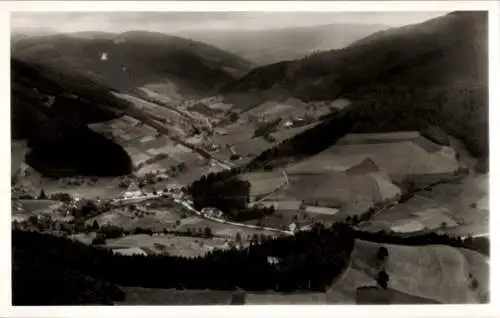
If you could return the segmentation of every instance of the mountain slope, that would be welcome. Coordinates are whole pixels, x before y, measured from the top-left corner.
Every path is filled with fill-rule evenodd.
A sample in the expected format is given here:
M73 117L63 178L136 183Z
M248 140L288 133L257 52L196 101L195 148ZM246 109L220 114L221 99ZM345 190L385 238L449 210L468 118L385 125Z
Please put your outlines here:
M121 116L121 112L130 107L128 103L115 97L110 93L110 89L84 77L60 71L52 68L35 65L13 59L11 59L11 130L13 139L28 140L28 147L32 149L26 156L27 163L43 174L56 176L80 174L89 175L119 175L129 173L131 166L130 158L121 147L90 130L86 125L87 123L104 121Z
M341 50L322 52L301 60L279 63L255 69L244 77L222 88L223 93L250 92L280 88L299 98L306 100L329 100L341 97L347 97L359 103L351 110L361 116L355 131L366 132L423 129L432 124L441 126L450 133L463 139L472 152L478 156L487 155L488 142L487 129L487 12L456 12L421 23L379 32L365 38Z
M22 39L13 43L12 52L13 56L27 61L53 65L68 71L82 73L112 88L124 90L132 90L150 84L170 82L178 86L178 90L185 94L204 94L243 75L251 68L251 64L235 56L211 46L198 42L159 33L140 31L131 31L120 34L113 34L98 32L87 32L67 34L60 34Z
M186 32L181 35L197 40L214 45L222 49L242 57L258 65L264 65L286 60L301 58L315 51L338 49L342 48L361 38L378 31L383 30L389 26L379 25L347 24L332 24L312 27L301 27L281 29L276 29L260 31L196 31Z

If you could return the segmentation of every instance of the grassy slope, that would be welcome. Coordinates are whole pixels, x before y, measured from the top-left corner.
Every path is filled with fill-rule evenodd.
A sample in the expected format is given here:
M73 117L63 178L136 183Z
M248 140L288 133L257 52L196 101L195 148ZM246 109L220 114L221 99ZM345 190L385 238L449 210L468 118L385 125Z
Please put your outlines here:
M244 74L251 68L251 64L235 56L211 46L202 43L158 33L141 31L131 31L106 37L100 36L80 36L80 34L59 34L41 37L33 37L18 41L13 48L13 55L27 60L57 66L72 72L83 73L112 87L119 89L134 89L150 83L161 82L169 80L190 92L197 91L209 91ZM108 52L108 60L104 61L100 59L102 52ZM121 68L126 67L126 72Z
M395 292L399 292L405 294L396 296L395 300L403 301L410 296L418 297L427 302L454 303L479 303L478 294L469 289L467 280L469 271L480 280L480 289L487 292L488 286L485 282L485 276L488 271L488 266L484 257L472 251L443 246L435 245L413 247L384 244L389 252L389 261L387 265L387 271L390 277L389 288ZM351 267L345 278L336 283L329 292L328 298L329 302L353 300L357 287L375 285L372 258L382 244L371 243L364 241L358 241L353 252Z
M377 283L374 278L377 273L372 262L378 248L383 245L357 240L352 256L351 266L333 285L327 293L299 293L283 294L271 292L267 293L247 293L246 304L335 304L380 303L388 298L391 304L479 303L479 293L469 289L467 279L469 271L478 279L481 293L488 292L488 266L484 257L477 253L469 250L435 245L413 247L383 244L389 251L389 261L387 267L387 271L390 277L389 288L386 292L372 288ZM359 291L359 287L366 287Z
M197 305L227 305L229 304L234 293L233 291L192 290L160 289L152 289L136 287L124 287L122 288L125 293L125 300L116 303L116 305L174 305L178 306Z

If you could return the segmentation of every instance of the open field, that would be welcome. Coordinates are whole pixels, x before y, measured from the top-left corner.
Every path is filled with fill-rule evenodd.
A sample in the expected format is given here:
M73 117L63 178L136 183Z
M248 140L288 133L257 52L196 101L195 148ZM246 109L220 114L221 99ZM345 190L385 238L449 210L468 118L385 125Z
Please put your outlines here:
M367 230L374 231L391 229L395 231L401 230L408 232L424 230L437 230L444 233L460 236L483 234L489 232L489 207L482 204L488 192L484 176L472 175L460 181L436 185L429 190L420 192L409 200L390 209L383 211L375 216L371 222L365 222L362 227Z
M137 168L136 174L141 175L151 172L162 171L166 171L184 162L188 167L192 165L199 165L203 161L198 154L193 153L191 149L183 145L179 144L167 136L162 135L158 135L156 130L147 125L141 124L137 125L137 121L126 116L110 122L95 124L91 127L95 130L104 134L111 135L113 140L122 146L130 156L133 163ZM166 155L166 158L156 157L159 155Z
M284 115L289 115L295 111L293 110L302 110L306 108L306 104L300 100L295 98L291 98L284 101L279 102L275 101L267 101L251 109L243 115L244 118L246 114L267 117L275 116L275 118L280 117Z
M254 157L259 155L266 150L270 148L274 145L262 137L257 137L244 141L233 144L234 149L235 153L243 157Z
M122 287L122 289L125 293L125 300L122 302L117 302L116 305L175 305L179 306L186 305L229 305L231 301L234 291L195 290L160 289L154 289L135 287Z
M276 199L281 196L283 200L303 200L309 205L326 206L338 208L340 213L344 215L357 214L364 211L375 203L382 202L396 198L400 193L399 188L390 182L386 176L382 173L357 174L351 175L340 172L335 173L315 174L302 174L288 173L289 181L289 185L282 191L276 195Z
M487 271L486 259L478 253L468 254L468 260L460 250L452 247L441 245L413 246L405 246L373 243L362 241L357 241L352 257L352 268L360 271L373 278L375 274L373 263L373 259L380 246L384 246L390 251L386 269L389 276L389 287L397 291L443 303L479 303L478 293L469 288L468 276L471 272L475 277L482 271ZM488 285L479 285L479 291L486 293L489 289ZM333 285L332 290L344 284L342 280ZM469 266L469 262L472 257L475 262L474 266Z
M173 121L176 123L181 123L186 120L178 113L165 107L160 106L157 104L126 94L116 93L115 94L122 98L131 102L139 109L143 110L156 116L169 120ZM150 88L149 91L153 91Z
M259 235L274 236L280 234L273 231L269 231L256 229L246 228L228 224L220 223L212 221L198 217L191 217L181 220L184 222L175 230L184 231L188 230L193 231L199 231L199 229L204 229L205 227L209 227L214 235L232 238L236 237L239 232L243 239L250 237L255 234Z
M51 213L63 205L63 203L58 201L50 200L17 200L16 203L21 208L20 213L35 214L33 215L44 214L49 214Z
M225 249L225 242L221 240L181 236L168 235L152 236L144 234L138 234L136 235L131 235L115 239L108 239L106 242L106 246L113 249L133 247L145 248L160 253L167 253L171 255L189 257L193 257L202 256L214 249Z
M419 246L405 246L377 244L358 240L355 245L350 266L334 283L326 293L297 292L286 294L273 292L247 293L246 304L354 304L358 303L379 304L387 303L394 304L479 303L480 295L488 292L488 269L487 260L481 255L472 251L437 245ZM389 257L386 269L390 277L388 290L384 291L375 288L376 284L375 276L378 272L375 268L374 259L379 246L385 246L389 252ZM469 272L479 281L479 288L473 291L469 286Z
M87 224L92 224L95 220L100 225L108 224L121 227L128 231L137 228L141 228L150 229L154 231L162 231L165 229L172 229L176 227L176 221L180 219L180 215L167 209L162 209L161 211L155 210L148 210L147 212L137 211L132 212L126 207L112 210L87 220Z
M340 140L337 144L312 157L288 167L287 171L297 173L323 173L346 170L368 158L374 162L380 169L387 172L391 179L399 182L410 176L442 174L452 174L460 165L455 158L453 149L448 147L441 147L420 136L413 138L414 133L406 133L372 134L364 134L348 135Z
M103 198L112 198L120 195L124 190L118 187L120 181L119 178L96 178L92 181L88 178L77 178L82 180L84 182L78 185L74 184L68 184L66 180L75 180L72 178L55 180L41 176L38 172L30 168L28 172L29 175L19 180L18 185L23 187L28 194L35 196L39 195L42 188L48 196L55 193L68 193L73 196L77 196L81 198L94 198L98 197Z
M179 89L175 83L170 81L166 81L162 83L153 83L147 84L140 88L139 88L150 97L167 102L171 102L180 101L184 100L184 96L179 93Z
M317 122L298 127L292 128L286 128L288 129L282 128L275 132L271 133L271 135L275 140L276 143L279 143L283 141L291 138L317 125L320 122Z
M281 171L276 170L271 172L257 172L247 173L240 175L240 178L247 181L251 183L250 194L251 197L257 197L265 195L273 192L286 184L286 181Z

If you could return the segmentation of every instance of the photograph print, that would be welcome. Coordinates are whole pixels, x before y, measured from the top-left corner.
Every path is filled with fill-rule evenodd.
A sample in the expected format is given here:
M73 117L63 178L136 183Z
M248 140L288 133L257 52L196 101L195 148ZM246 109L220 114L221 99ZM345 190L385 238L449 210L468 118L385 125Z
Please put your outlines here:
M479 304L490 303L489 264L488 11L244 12L103 12L11 11L11 166L12 306L119 305Z

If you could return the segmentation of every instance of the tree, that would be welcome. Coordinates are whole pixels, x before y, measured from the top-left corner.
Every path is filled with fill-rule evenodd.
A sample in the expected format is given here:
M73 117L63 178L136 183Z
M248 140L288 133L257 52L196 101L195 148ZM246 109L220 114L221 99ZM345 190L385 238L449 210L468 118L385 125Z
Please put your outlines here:
M385 258L389 255L386 247L383 246L379 248L376 255L378 260L385 260Z
M382 287L383 289L387 289L388 285L389 278L388 274L384 271L380 271L377 277L377 281L378 285Z
M210 227L205 227L204 232L205 237L212 237L213 235L212 231Z
M43 200L47 199L47 195L45 193L44 189L41 189L40 193L38 197L39 200Z
M475 290L479 287L479 283L477 279L475 278L473 278L471 282L471 287L474 291Z
M104 235L103 235L100 233L93 239L91 244L94 245L100 245L105 244L105 239Z

